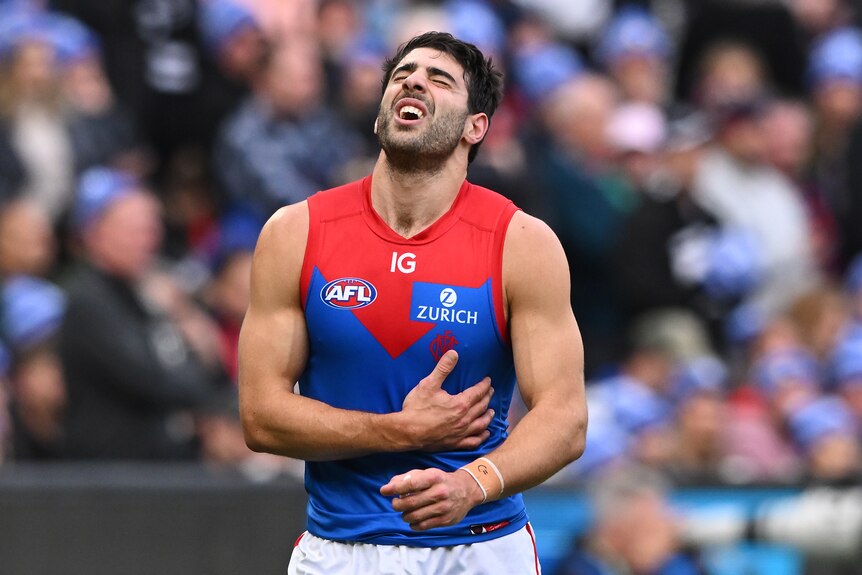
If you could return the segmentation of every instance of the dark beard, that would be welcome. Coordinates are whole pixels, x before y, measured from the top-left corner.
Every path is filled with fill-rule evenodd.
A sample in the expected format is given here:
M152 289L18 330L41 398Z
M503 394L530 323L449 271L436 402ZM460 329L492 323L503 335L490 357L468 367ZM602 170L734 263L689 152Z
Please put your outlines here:
M458 146L463 130L465 121L469 114L453 112L429 120L431 123L422 134L401 138L392 136L400 131L398 126L393 125L394 111L381 109L377 118L377 137L391 167L394 171L407 174L432 173L439 171Z

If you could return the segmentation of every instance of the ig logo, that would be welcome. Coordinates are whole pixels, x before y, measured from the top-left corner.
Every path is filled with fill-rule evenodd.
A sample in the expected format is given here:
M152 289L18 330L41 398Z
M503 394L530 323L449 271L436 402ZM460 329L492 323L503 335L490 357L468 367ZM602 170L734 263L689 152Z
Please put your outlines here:
M444 307L449 308L453 307L457 301L457 295L454 289L450 288L446 288L441 291L440 296L440 302Z

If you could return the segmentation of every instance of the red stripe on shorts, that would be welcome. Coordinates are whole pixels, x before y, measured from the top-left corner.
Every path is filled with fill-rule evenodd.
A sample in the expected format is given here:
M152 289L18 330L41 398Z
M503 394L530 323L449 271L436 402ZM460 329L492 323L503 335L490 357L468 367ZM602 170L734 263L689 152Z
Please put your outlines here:
M533 547L534 553L536 574L540 575L540 567L537 548L534 534L531 525L527 522L526 527L527 531L530 536Z
M307 532L302 532L296 540L294 544L294 547L298 547L302 538L303 538L306 533Z

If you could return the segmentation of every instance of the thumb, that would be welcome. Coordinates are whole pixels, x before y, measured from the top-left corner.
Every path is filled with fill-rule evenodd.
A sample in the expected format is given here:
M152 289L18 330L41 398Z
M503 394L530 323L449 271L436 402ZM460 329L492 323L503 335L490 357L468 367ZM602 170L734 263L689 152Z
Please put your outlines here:
M419 383L425 386L440 388L448 375L453 371L458 361L458 353L454 350L449 350L442 356L430 374Z

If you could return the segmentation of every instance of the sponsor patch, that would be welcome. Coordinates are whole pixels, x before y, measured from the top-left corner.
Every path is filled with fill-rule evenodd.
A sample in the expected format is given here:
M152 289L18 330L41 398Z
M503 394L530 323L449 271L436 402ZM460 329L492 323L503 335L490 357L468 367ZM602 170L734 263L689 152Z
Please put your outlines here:
M358 278L339 278L328 283L321 289L320 297L323 302L330 307L338 309L356 309L368 306L377 299L377 289L368 281Z

